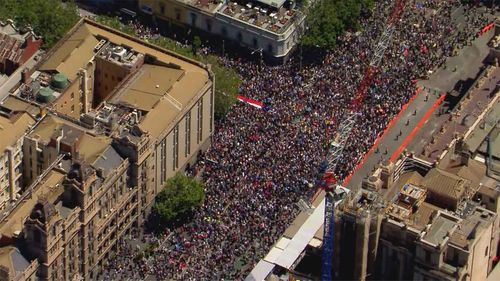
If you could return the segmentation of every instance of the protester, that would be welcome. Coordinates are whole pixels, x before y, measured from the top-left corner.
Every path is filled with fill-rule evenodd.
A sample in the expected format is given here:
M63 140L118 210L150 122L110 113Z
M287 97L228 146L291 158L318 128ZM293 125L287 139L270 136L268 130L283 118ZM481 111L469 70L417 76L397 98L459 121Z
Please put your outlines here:
M259 68L257 64L239 58L221 57L222 64L236 69L243 79L239 94L265 104L261 110L239 101L224 119L216 124L211 147L191 171L194 175L200 172L207 186L205 204L197 211L192 222L159 235L145 237L143 241L154 245L153 254L148 257L136 257L138 252L127 242L120 242L121 251L107 268L101 279L135 279L153 275L159 280L171 279L180 280L241 280L266 253L298 213L297 203L301 198L307 200L315 193L319 176L319 168L326 155L328 144L346 113L353 108L357 113L357 119L336 171L337 180L345 178L370 147L391 119L411 97L415 90L414 80L426 76L437 67L445 64L446 56L451 56L454 49L470 42L487 20L473 8L466 10L466 28L457 31L451 23L451 13L459 4L455 1L431 0L409 1L400 19L364 101L358 106L351 107L357 88L388 18L393 1L377 0L373 16L362 20L360 32L347 34L339 38L338 46L326 55L322 63L314 65L304 64L301 71L296 60L283 66ZM138 26L146 38L153 35L143 26Z

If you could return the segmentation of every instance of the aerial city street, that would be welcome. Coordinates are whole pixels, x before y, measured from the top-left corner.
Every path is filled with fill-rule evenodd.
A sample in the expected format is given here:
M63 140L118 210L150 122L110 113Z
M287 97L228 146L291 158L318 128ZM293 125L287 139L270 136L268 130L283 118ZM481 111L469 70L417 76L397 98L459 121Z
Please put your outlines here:
M395 280L500 280L500 101L500 2L493 0L9 0L0 1L0 280Z

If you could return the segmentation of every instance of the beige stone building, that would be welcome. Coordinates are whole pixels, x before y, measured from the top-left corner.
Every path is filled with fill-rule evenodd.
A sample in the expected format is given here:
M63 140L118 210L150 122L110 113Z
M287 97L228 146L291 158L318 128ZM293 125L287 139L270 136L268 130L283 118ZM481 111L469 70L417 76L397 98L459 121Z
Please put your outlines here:
M192 163L200 152L209 147L213 128L213 76L206 66L87 20L82 20L56 45L31 73L25 83L15 89L2 108L6 110L22 108L33 113L41 110L38 123L23 139L19 149L24 155L22 163L24 188L20 199L0 217L0 277L9 280L22 280L33 278L44 280L88 280L97 278L98 273L113 254L118 241L134 226L141 225L145 220L155 196L163 187L166 180ZM13 255L20 255L25 260L18 266L9 264L8 259Z
M14 201L20 196L22 185L22 161L23 157L22 148L24 134L34 125L36 121L29 113L23 112L14 112L4 115L0 115L0 132L2 136L0 139L0 151L3 151L0 155L0 210L3 209L6 203Z

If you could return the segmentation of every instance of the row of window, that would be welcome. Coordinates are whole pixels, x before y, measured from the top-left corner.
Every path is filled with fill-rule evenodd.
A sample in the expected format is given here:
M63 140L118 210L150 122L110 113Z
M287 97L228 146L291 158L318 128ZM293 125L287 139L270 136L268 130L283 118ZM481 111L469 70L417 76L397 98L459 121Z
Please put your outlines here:
M185 126L184 127L184 157L188 157L191 153L191 139L192 111L189 111L184 117ZM160 161L160 181L165 182L167 178L167 139L165 138L159 145L159 150L160 155L158 157ZM175 125L173 132L172 160L172 172L179 168L179 126ZM197 127L196 144L199 144L203 139L203 101L199 100L196 106L197 118ZM210 117L210 123L212 122L211 115ZM212 130L211 126L209 130Z

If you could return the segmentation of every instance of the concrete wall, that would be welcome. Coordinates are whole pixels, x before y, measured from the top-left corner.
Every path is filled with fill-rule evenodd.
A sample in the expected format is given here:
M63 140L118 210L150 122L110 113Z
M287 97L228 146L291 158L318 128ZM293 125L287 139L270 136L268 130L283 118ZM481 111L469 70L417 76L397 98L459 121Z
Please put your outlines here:
M78 77L78 78L71 82L70 86L64 91L53 104L53 109L60 113L68 116L77 120L79 120L82 109L83 106L80 105L80 101L82 97L82 92L80 88L82 84L81 81L82 77Z
M210 137L213 131L212 108L212 103L213 95L212 88L209 88L204 94L189 110L170 131L163 139L157 141L155 147L155 183L155 188L156 192L161 191L167 179L175 175L176 172L182 169L195 158L200 150L204 150L206 147L205 143Z

